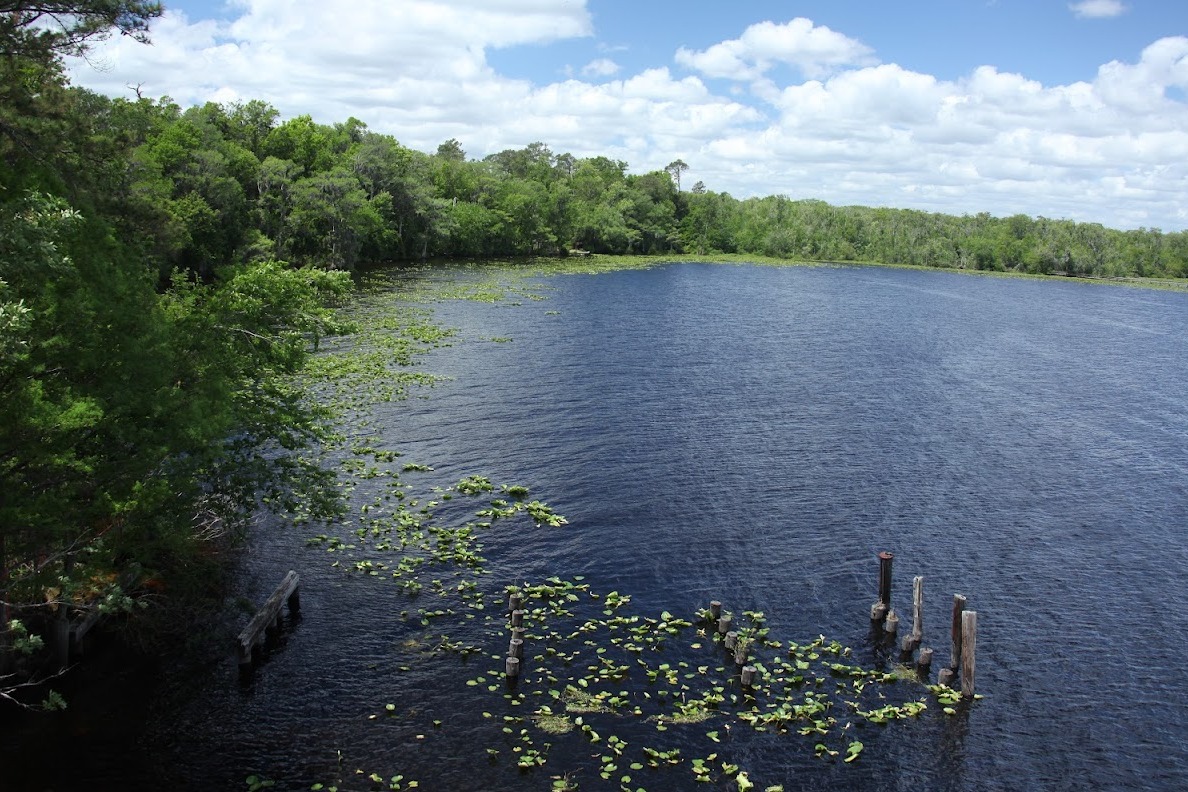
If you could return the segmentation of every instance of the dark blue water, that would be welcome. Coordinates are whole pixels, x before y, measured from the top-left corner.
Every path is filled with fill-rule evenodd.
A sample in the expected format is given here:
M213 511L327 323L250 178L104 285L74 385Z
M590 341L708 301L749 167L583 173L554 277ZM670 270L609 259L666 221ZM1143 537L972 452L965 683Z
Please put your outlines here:
M454 345L433 353L423 368L449 378L422 397L377 408L369 430L447 483L469 473L527 485L571 521L565 528L525 533L493 530L484 541L493 583L581 574L597 590L630 592L639 612L688 614L711 599L767 613L774 634L797 639L825 633L875 660L867 639L880 549L896 553L895 604L908 612L913 574L926 577L925 640L946 661L950 595L962 592L979 615L977 686L986 697L956 719L933 714L862 736L869 748L855 765L822 762L795 740L740 739L727 750L759 782L794 789L1176 789L1188 786L1188 645L1181 611L1188 587L1188 294L871 268L782 268L684 264L634 272L546 279L547 301L436 304L437 320L460 330ZM123 759L128 789L155 775L180 788L245 788L243 778L257 771L294 790L342 776L371 789L352 768L404 773L428 789L544 789L588 747L560 738L547 766L528 774L476 760L493 727L472 717L455 661L430 659L415 645L421 630L396 614L410 605L388 580L343 572L324 551L301 546L310 530L269 524L256 534L245 564L245 595L260 600L287 567L302 573L304 618L248 685L235 685L230 657L216 653L205 672L161 681L136 748ZM683 772L637 777L649 789L705 788ZM117 774L95 758L93 735L80 753L114 789ZM371 718L389 700L410 717L379 723ZM591 777L581 789L619 788Z
M650 271L555 279L549 302L514 308L466 304L442 305L438 316L470 338L513 337L512 343L458 346L435 359L435 369L458 378L429 401L396 407L390 423L402 442L458 470L481 469L534 482L573 523L561 538L522 558L533 573L577 572L633 592L656 608L682 609L714 597L762 609L791 634L824 632L857 643L875 590L875 553L886 548L897 554L900 606L910 599L910 576L926 576L928 625L944 626L951 593L964 592L979 615L979 688L988 695L970 716L953 776L927 782L956 788L1173 787L1188 784L1188 644L1178 614L1188 589L1188 297L1181 294L883 269L779 269L683 264Z

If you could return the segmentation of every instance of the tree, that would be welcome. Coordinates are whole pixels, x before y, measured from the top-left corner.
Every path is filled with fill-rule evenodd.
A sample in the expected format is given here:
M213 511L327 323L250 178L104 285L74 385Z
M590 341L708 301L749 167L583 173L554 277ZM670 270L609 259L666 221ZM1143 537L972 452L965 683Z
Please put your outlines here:
M62 56L83 54L93 42L107 38L114 32L131 37L143 43L148 43L148 22L164 13L161 3L136 0L0 0L0 53L42 60Z
M681 174L690 168L682 159L677 159L666 166L664 170L672 177L678 191L680 191L680 184Z
M451 161L460 162L464 162L466 158L465 152L457 139L452 138L439 145L436 151L436 155L440 158Z

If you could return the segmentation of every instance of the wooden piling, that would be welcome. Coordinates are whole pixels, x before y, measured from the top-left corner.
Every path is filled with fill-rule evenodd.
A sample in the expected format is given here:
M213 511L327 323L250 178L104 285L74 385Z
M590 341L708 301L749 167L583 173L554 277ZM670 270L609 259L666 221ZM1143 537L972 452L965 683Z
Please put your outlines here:
M923 576L915 576L913 579L913 619L912 634L917 645L917 647L922 640L923 623L922 619L923 607L923 584L924 580Z
M724 634L724 647L729 650L734 650L737 644L737 632L733 631L730 631Z
M963 697L973 697L975 693L975 660L977 611L963 611L961 619L961 641L961 687Z
M524 643L523 639L513 637L509 642L508 657L523 658L523 649Z
M520 658L508 656L505 661L505 673L507 678L514 679L518 677L520 672L521 662Z
M893 609L889 611L884 624L884 630L886 635L886 639L893 645L896 639L899 621L899 618Z
M928 677L933 659L934 650L930 648L921 648L918 655L916 664L917 672L921 677Z
M889 609L887 604L877 600L872 606L870 616L873 628L882 624L886 618Z
M734 653L734 660L736 665L741 666L745 665L748 658L749 648L749 641L743 638L736 641Z
M962 616L966 603L966 596L956 593L953 598L951 632L951 654L949 667L955 671L961 667L962 647Z
M511 611L511 626L514 628L519 628L523 626L524 610L522 609L518 609Z
M756 676L757 670L754 666L748 665L744 665L741 671L741 683L744 688L748 688L752 687Z
M948 687L952 687L956 677L956 672L951 668L946 667L941 669L938 673L938 684Z
M721 617L721 611L722 603L719 601L715 600L710 602L710 618L715 621Z
M912 631L901 639L901 656L906 660L922 643L923 576L914 576L913 581L913 614Z
M723 636L731 631L732 617L728 613L720 617L718 621L718 633Z
M509 594L509 612L513 612L522 608L522 595L516 591Z
M879 570L879 601L886 604L890 607L891 603L892 577L892 568L894 555L890 552L884 551L878 555L880 565Z
M241 667L251 665L253 649L262 642L265 630L279 622L281 608L287 599L292 609L293 597L299 586L299 575L291 570L237 638L236 643L238 659Z

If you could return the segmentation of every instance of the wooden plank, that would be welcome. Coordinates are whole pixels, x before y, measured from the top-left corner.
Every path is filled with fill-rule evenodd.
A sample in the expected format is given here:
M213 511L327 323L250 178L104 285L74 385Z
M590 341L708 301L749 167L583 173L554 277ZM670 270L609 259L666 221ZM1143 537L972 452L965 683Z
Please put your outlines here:
M240 665L251 664L252 648L261 641L265 629L274 624L286 599L295 593L299 584L299 575L291 570L238 637L236 641Z

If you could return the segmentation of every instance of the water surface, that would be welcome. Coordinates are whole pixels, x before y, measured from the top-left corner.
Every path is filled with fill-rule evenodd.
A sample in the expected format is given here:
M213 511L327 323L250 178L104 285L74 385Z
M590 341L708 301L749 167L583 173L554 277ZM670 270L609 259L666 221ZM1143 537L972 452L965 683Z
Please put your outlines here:
M799 268L682 264L641 271L545 279L546 301L444 302L434 306L439 322L459 329L456 343L433 354L423 368L449 378L422 397L377 408L371 430L446 483L469 473L528 485L571 521L564 529L525 533L493 531L485 541L492 581L582 575L595 589L629 591L641 612L690 613L711 599L767 613L775 635L801 639L825 633L872 659L867 612L876 595L877 551L896 553L895 605L907 612L913 574L926 576L925 640L946 660L950 595L963 592L979 615L977 689L987 697L958 718L929 715L864 735L869 748L855 765L821 762L794 741L755 737L724 748L760 782L792 789L1168 789L1188 786L1188 688L1182 683L1188 644L1177 607L1188 593L1188 294L876 268ZM409 606L387 581L345 573L301 541L312 531L271 524L257 531L245 563L244 596L261 600L287 567L302 572L304 617L248 685L236 686L231 658L216 653L203 674L165 675L137 746L125 759L122 787L97 759L96 738L81 738L81 762L94 762L95 788L149 788L148 777L168 777L178 789L239 788L252 771L299 790L351 766L400 771L431 789L544 789L581 744L560 742L549 765L528 775L474 760L473 746L489 739L489 726L472 717L450 665L421 657L405 672L419 628L397 614ZM370 717L386 700L448 725L435 733L406 720L379 727ZM700 788L686 771L639 779L647 788ZM594 777L582 789L612 788Z

